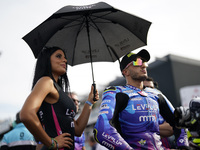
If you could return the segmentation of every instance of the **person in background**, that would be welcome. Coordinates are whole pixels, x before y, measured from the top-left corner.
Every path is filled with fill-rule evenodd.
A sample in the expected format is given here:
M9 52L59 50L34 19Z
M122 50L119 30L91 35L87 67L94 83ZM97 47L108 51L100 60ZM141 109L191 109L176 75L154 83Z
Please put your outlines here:
M73 150L86 150L85 145L85 135L83 131L83 134L79 137L75 136L74 138L75 144L75 149ZM74 102L76 106L76 112L79 113L79 109L81 108L79 108L80 104L80 100L79 102L78 97L76 93L75 92L72 92L68 93L68 95Z
M153 80L154 79L148 76L143 82L144 90L147 86L149 88L155 89L154 88L158 89L158 83Z
M74 118L76 113L76 107L72 99L68 95L69 89L67 73L67 58L64 50L58 47L45 47L40 53L37 59L35 70L35 73L33 81L32 90L30 94L27 98L21 110L20 115L22 121L28 129L34 136L34 137L44 145L41 149L55 149L74 150L74 136L81 136L86 126L92 109L92 105L96 102L94 99L98 100L99 96L98 91L94 91L94 87L92 86L87 100L81 113L79 118L75 120Z
M91 150L96 150L97 144L97 143L92 135L91 137L90 135L89 140L89 144L91 148Z
M33 136L24 125L21 121L19 115L19 111L16 115L16 119L15 122L16 124L12 130L5 134L4 135L0 145L0 150L35 150L36 146L36 144L35 140Z

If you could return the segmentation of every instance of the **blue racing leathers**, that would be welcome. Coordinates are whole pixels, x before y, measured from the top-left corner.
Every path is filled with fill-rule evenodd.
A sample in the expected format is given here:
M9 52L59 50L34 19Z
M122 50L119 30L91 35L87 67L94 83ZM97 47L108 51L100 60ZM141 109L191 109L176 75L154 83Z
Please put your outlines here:
M102 104L101 104L98 118L94 128L95 139L102 145L110 149L117 150L144 149L153 150L162 149L166 149L162 145L159 134L159 123L160 117L159 112L158 95L151 92L145 92L135 87L130 85L120 86L110 87L105 90L102 97ZM116 103L116 93L123 93L128 95L128 100L126 105L123 110L119 111L118 119L119 121L121 133L112 125L112 121Z
M175 109L174 108L170 101L162 94L162 92L155 88L151 88L147 87L143 90L147 93L150 93L158 95L159 100L158 98L158 100L160 113L161 114L165 117L164 118L161 116L159 117L160 121L159 119L159 124L165 123L163 122L166 121L173 127L175 126L175 123L173 117L174 119L174 114L173 114ZM166 119L168 120L165 120Z
M144 90L145 92L157 94L159 98L158 100L159 104L160 114L161 114L164 119L160 120L164 120L165 119L173 128L175 137L176 146L177 148L190 149L189 147L188 138L185 129L180 129L176 128L176 126L174 112L175 109L174 108L170 102L162 93L162 92L156 89L149 88L145 88Z

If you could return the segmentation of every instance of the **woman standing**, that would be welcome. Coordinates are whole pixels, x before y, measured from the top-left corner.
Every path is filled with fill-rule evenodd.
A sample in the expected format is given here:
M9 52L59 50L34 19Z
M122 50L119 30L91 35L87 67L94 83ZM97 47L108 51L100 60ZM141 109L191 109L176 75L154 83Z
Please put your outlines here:
M74 150L74 136L80 136L85 128L87 124L92 107L94 103L93 98L94 98L93 87L92 85L91 90L85 105L80 116L77 120L73 120L76 113L76 107L72 99L68 97L68 80L66 73L67 66L67 62L66 55L64 51L58 47L49 47L42 50L38 58L36 65L34 78L33 82L32 91L26 100L22 108L21 113L21 120L38 141L42 142L45 146L42 149L55 149ZM98 91L96 91L95 97L98 101L99 97Z

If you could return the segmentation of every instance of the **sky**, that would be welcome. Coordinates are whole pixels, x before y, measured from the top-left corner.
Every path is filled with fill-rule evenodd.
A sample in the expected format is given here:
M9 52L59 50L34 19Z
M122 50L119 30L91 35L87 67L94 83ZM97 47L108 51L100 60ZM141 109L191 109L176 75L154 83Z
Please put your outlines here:
M15 117L16 112L20 110L28 95L30 94L36 59L35 59L31 50L22 38L24 36L58 10L63 7L69 5L79 6L93 4L101 1L93 0L15 0L0 0L0 71L0 120ZM200 24L200 1L198 0L105 0L107 1L101 0L116 8L140 17L152 22L152 24L149 30L147 40L147 46L134 50L136 53L143 48L147 49L151 55L150 63L156 59L171 54L193 59L200 60L200 50L199 46ZM69 78L71 91L75 91L79 96L89 93L92 82L91 67L89 63L68 68L68 76ZM117 77L121 75L118 62L113 63L109 62L105 63L101 62L99 63L94 63L94 76L97 87L100 90L104 89L106 85Z

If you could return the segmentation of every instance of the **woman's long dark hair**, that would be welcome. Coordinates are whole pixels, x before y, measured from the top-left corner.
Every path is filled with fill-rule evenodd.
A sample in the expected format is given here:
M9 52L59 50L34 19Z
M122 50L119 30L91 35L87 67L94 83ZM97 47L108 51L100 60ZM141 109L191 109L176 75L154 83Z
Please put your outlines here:
M52 74L51 63L50 58L53 53L58 50L62 50L64 53L66 59L66 56L65 51L58 47L45 47L40 53L37 60L35 70L33 81L32 88L32 90L38 80L42 77L45 76L49 76L54 82L55 80ZM69 84L68 80L67 73L66 73L59 77L58 82L57 82L60 87L66 92L68 91Z

